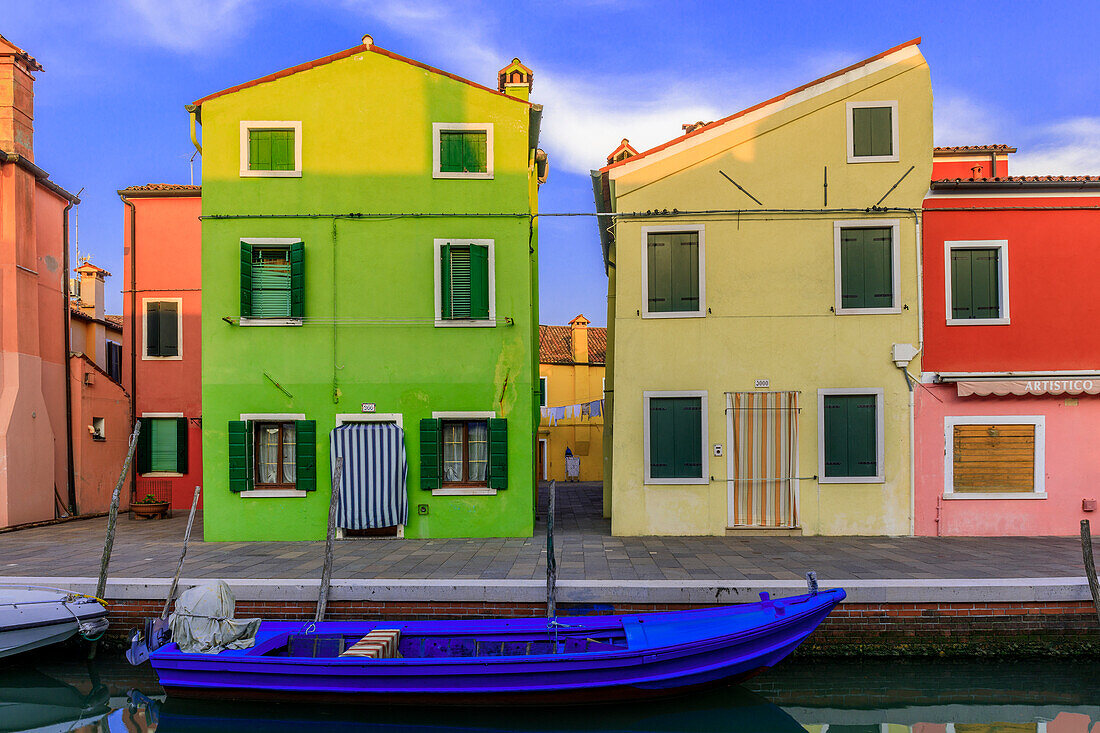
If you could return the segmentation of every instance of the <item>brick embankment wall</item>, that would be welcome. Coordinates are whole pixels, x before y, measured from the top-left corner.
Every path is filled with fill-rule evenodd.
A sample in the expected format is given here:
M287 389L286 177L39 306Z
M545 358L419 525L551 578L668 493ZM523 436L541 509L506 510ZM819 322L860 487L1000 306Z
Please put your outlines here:
M872 656L1037 654L1050 655L1100 655L1100 625L1090 602L1033 602L1017 603L841 604L797 652L806 655ZM485 618L536 617L545 614L545 605L536 603L330 601L325 620ZM312 620L316 603L301 601L246 601L238 601L235 614L239 618L258 617L273 620ZM131 628L140 627L144 619L160 614L163 600L120 600L111 602L111 635L123 635ZM559 604L559 615L625 614L688 609L696 606L680 604Z

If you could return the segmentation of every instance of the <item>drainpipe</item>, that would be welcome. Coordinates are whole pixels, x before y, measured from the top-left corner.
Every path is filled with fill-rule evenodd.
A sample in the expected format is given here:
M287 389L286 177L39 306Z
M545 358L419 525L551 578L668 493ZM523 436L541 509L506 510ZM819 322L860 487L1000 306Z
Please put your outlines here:
M185 105L185 109L188 111L190 120L190 132L191 140L198 153L202 154L202 149L197 137L197 130L198 118L201 108L196 105Z
M71 325L69 279L70 266L69 253L69 212L75 203L70 199L62 212L63 237L63 275L62 280L64 315L63 327L64 339L64 372L65 384L67 445L67 488L70 515L74 516L78 513L75 481L74 434L72 401L73 397L71 379Z
M136 399L137 395L136 386L136 336L137 312L136 289L136 206L120 192L119 196L124 205L130 209L129 241L130 245L130 285L131 307L130 331L131 353L130 366L131 370L130 405L131 431L136 423ZM136 495L136 471L132 471L130 476L131 496Z
M923 363L923 271L922 212L914 211L915 224L916 252L917 297L918 339L916 356L920 356ZM916 453L915 448L915 409L914 388L910 385L909 403L910 481L910 536L915 536L915 497L916 493L915 476ZM923 371L923 364L918 378L918 383ZM907 383L910 378L906 370Z

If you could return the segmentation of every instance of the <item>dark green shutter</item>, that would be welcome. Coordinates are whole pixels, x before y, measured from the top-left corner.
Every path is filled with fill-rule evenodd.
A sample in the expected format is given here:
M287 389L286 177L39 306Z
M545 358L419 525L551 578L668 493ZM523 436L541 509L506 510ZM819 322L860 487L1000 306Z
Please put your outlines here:
M863 254L864 234L862 229L841 229L841 308L866 308L866 291L864 285L864 268L865 264Z
M999 249L951 249L951 257L952 319L976 319L997 318L1001 316L999 289Z
M647 250L647 288L648 308L649 312L667 312L672 310L672 251L671 236L664 234L652 234L648 234Z
M304 244L300 242L291 243L289 255L291 275L291 300L290 315L294 318L304 318Z
M470 317L474 319L487 319L489 315L489 265L488 246L471 245L469 249L470 267Z
M152 419L148 418L140 418L140 430L135 451L134 458L135 472L140 474L152 472Z
M460 133L463 143L463 162L462 171L467 172L487 172L487 137L486 132L470 131Z
M669 478L675 476L675 443L674 439L675 427L675 409L671 398L651 398L649 404L649 417L650 477L655 478Z
M867 308L893 308L893 265L892 228L852 228L841 230L841 307L846 309Z
M824 427L825 477L873 477L877 475L877 400L875 395L826 395L823 400L825 412Z
M508 485L508 455L507 418L490 418L488 422L489 436L489 471L488 484L491 489L506 489Z
M451 244L443 244L440 249L440 257L441 307L440 317L443 319L452 319L451 296Z
M188 420L184 417L176 418L176 472L183 474L188 473Z
M160 356L179 356L179 335L178 331L179 321L178 316L179 304L175 302L162 302L159 304L160 322L159 340L160 344Z
M701 398L689 397L685 398L673 398L673 420L674 430L673 437L674 475L679 478L699 478L703 476L703 469L701 461L702 448L701 441Z
M440 172L462 172L465 149L462 133L457 131L440 131Z
M240 318L247 318L252 316L252 245L241 241L240 250Z
M146 332L145 337L146 355L151 356L160 356L161 349L160 328L161 324L160 315L160 302L146 302Z
M698 234L694 232L671 234L670 241L672 260L671 285L671 311L697 311L699 307L699 255Z
M316 457L317 447L316 426L314 420L295 420L296 447L296 489L307 491L317 490L317 462Z
M228 421L229 489L235 492L250 490L253 485L252 423L248 421Z
M442 447L441 420L433 418L425 418L420 421L420 478L421 488L425 490L441 489L442 463Z
M853 155L857 157L878 156L889 156L893 154L893 138L892 107L859 107L852 110L853 148Z

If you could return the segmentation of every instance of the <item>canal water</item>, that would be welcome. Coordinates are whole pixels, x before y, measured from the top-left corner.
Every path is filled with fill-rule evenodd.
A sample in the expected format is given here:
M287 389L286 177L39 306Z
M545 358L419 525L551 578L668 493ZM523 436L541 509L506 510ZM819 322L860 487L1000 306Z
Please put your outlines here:
M650 704L572 708L403 709L276 705L209 704L166 699L148 665L134 669L120 657L101 654L95 663L82 662L80 649L0 661L0 732L211 731L469 731L727 731L732 733L807 732L818 733L1100 733L1100 665L1095 660L949 661L855 661L794 658L745 684Z

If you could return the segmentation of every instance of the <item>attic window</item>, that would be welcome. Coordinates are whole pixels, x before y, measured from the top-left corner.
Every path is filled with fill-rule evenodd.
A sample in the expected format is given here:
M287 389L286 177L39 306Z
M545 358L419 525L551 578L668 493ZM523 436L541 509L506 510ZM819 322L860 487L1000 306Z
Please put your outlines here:
M302 123L298 121L241 121L240 126L240 177L302 177Z
M847 157L849 163L874 162L897 162L899 157L898 106L897 101L881 101L877 102L848 102L847 107Z
M488 123L433 123L433 178L470 179L493 179L493 125Z

